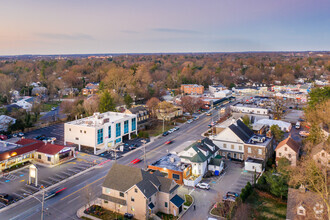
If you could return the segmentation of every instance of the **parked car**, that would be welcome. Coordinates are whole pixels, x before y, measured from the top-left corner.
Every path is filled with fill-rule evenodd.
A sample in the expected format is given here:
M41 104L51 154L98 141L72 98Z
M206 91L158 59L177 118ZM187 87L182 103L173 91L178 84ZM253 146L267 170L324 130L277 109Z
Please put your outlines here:
M18 136L23 137L24 135L24 133L23 132L19 132L18 135Z
M169 135L170 134L174 132L174 131L175 130L171 129L169 130L168 131Z
M163 136L167 136L169 133L167 131L162 134Z
M39 136L35 136L33 139L39 140L43 140L47 138L45 135L37 135Z
M12 137L18 137L18 135L19 134L16 133L12 134Z
M129 213L125 213L124 216L124 218L131 219L133 218L133 214Z
M301 126L299 121L298 120L295 126L296 129L300 129Z
M170 144L174 142L170 140L168 141L166 141L165 144Z
M130 146L129 144L129 149L132 150L137 148L137 144L131 144Z
M194 120L198 120L199 116L198 118L197 116L192 119Z
M133 160L129 163L134 164L136 164L142 161L140 160L142 159L137 158Z
M209 190L210 189L210 185L206 183L199 183L195 186L202 189L206 189Z
M48 142L56 141L56 137L46 137L48 138L44 137L46 138L42 140L46 140Z
M235 202L236 198L237 197L231 196L225 196L227 195L223 196L223 199L221 200L226 201Z
M309 132L307 131L300 131L299 134L301 137L305 137L309 136Z
M0 193L0 201L7 205L11 203L13 201L13 197L8 194L4 193Z
M189 124L193 122L194 121L191 119L186 122Z
M56 109L56 107L52 107L51 110L51 111L55 111Z
M7 140L8 138L6 135L2 134L0 134L0 140Z
M239 197L239 194L234 192L230 192L230 191L226 193L226 197L227 196Z

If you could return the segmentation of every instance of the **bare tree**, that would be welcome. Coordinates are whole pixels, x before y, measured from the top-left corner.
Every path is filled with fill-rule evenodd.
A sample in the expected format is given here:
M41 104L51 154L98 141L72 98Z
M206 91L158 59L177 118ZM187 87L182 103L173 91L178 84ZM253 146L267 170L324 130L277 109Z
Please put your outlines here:
M147 106L149 111L154 118L156 115L156 111L158 107L158 105L160 102L158 98L154 97L153 97L147 101L146 106Z
M190 113L191 114L192 114L201 108L203 104L200 98L197 98L189 96L183 96L181 99L181 104L184 110L185 111Z

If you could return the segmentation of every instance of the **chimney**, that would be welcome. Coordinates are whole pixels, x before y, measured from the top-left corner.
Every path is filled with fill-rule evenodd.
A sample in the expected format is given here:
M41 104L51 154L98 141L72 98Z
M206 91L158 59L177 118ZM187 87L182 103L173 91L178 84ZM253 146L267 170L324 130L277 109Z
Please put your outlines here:
M47 144L47 140L43 140L43 141L45 144L46 145Z

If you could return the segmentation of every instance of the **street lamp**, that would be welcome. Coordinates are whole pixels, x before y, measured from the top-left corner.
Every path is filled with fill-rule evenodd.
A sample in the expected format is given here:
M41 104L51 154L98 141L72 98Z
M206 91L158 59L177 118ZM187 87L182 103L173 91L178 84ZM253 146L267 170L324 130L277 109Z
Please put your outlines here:
M36 199L38 201L42 204L41 213L41 220L45 219L44 218L43 214L44 210L44 188L45 187L41 186L42 190L42 200L39 199L35 196L33 194L23 193L23 195L29 195Z

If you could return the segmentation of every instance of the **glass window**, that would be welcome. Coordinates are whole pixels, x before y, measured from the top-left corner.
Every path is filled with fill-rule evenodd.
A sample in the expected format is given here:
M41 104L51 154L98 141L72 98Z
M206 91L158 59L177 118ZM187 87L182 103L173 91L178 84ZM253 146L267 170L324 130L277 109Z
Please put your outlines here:
M231 145L231 149L234 149L234 145Z
M122 192L120 192L120 197L124 197L124 193Z
M38 155L38 159L41 159L41 155L39 153Z
M108 194L110 194L110 188L105 188L105 192Z
M133 196L132 198L131 196L131 201L134 202L135 201Z
M136 118L133 118L132 121L132 131L135 131L136 129Z
M258 149L258 154L261 155L262 153L262 149Z
M178 180L180 180L180 175L176 174L172 174L172 178Z
M248 147L248 153L251 153L251 147Z
M226 144L223 144L223 147L226 148L227 147Z
M283 154L279 153L279 157L280 156Z
M48 161L51 161L51 157L49 155L47 158Z
M129 125L128 120L126 121L124 121L124 134L127 134L128 133L129 127L128 128Z
M165 203L165 207L168 207L168 203L166 201Z
M116 137L122 136L121 135L121 125L122 124L118 123L116 125Z
M108 129L108 138L111 138L111 126L109 126Z
M104 203L108 203L108 201L106 200L104 200Z
M115 144L118 143L120 143L122 139L120 138L119 138L115 140Z
M239 150L242 150L242 146L239 146Z
M97 144L102 144L103 142L103 129L99 129L97 132Z
M136 187L135 189L135 193L138 193L138 189Z

